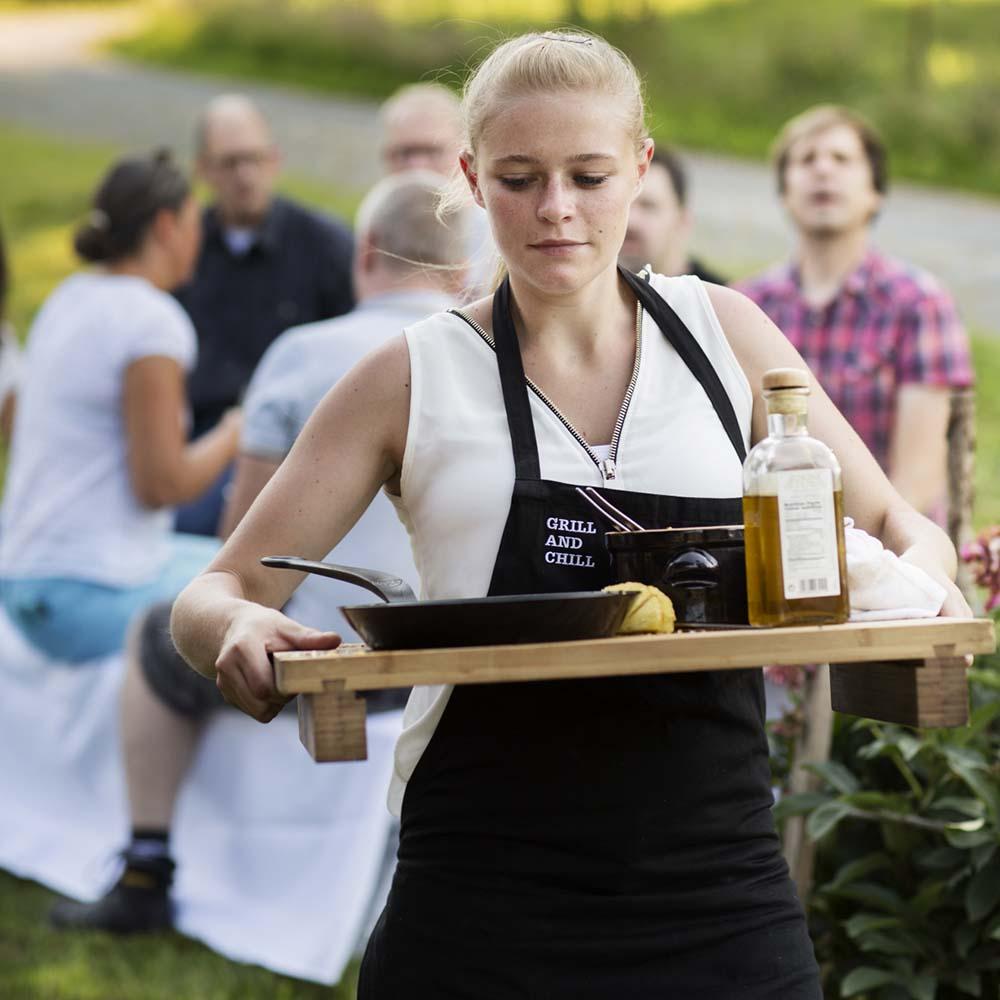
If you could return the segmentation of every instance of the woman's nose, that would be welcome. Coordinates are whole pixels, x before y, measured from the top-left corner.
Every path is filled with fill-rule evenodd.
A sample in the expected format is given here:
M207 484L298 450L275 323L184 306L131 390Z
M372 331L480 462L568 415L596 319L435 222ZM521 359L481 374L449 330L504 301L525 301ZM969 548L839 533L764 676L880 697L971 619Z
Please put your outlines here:
M538 206L538 213L539 217L551 222L563 221L571 216L573 211L572 193L559 179L554 179L545 184L542 191L542 196Z

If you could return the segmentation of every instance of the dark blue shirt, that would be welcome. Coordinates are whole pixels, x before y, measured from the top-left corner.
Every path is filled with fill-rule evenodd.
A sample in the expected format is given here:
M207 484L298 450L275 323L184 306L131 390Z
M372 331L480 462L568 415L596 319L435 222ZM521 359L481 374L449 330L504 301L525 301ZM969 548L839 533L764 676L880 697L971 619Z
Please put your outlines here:
M341 315L354 307L351 274L353 238L344 224L304 208L285 198L275 198L248 251L238 255L230 250L215 208L206 209L203 216L203 244L193 280L175 293L193 321L198 337L198 360L187 382L195 436L214 426L226 409L238 403L261 356L274 339L288 327Z

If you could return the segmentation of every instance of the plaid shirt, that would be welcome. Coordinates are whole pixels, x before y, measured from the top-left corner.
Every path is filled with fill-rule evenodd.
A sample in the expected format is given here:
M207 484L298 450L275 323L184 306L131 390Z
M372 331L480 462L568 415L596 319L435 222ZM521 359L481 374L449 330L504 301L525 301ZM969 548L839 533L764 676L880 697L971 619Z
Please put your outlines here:
M859 434L883 469L887 469L898 389L907 384L961 388L974 383L968 339L952 299L930 275L871 249L857 269L849 275L835 298L822 309L811 308L801 297L798 268L787 264L735 286L755 301L795 346L843 415Z

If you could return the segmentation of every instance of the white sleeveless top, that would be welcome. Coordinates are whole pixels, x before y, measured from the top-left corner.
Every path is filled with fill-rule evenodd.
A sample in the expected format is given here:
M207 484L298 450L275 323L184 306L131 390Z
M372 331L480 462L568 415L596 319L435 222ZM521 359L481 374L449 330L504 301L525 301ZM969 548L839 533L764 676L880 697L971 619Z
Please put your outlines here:
M411 369L411 402L399 497L390 496L410 537L425 599L481 597L487 595L516 477L495 351L467 322L451 313L439 313L405 330ZM742 496L742 473L740 461L706 393L649 316L643 315L638 378L619 440L613 489L664 495L725 498ZM748 450L753 400L751 388L724 334L701 281L694 276L668 277L653 275L652 286L669 303L702 347L730 397ZM543 479L577 485L605 485L601 473L591 456L535 392L529 393ZM405 788L446 707L452 686L414 687L406 708L389 795L389 809L398 817Z

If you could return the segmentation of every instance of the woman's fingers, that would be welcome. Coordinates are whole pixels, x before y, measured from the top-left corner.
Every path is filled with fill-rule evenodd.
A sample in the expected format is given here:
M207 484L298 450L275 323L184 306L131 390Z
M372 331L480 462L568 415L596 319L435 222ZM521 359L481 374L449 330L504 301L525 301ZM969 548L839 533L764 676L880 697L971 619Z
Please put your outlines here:
M219 672L217 676L217 687L227 702L236 708L260 722L265 723L271 721L280 710L281 706L270 701L261 699L252 694L244 678L238 673L234 674Z
M315 650L332 649L340 645L342 641L341 637L338 633L331 631L327 632L301 625L289 619L289 624L295 627L288 630L287 637L290 644L287 649ZM277 647L271 651L280 651Z
M236 643L231 646L224 646L216 663L217 677L217 687L228 702L259 721L266 722L271 720L287 699L280 695L275 688L273 670L265 647L261 644L255 647L249 644Z
M270 609L265 614L258 614L238 624L227 637L216 662L217 685L226 701L260 722L270 722L291 698L277 691L270 653L300 649L332 649L340 644L341 638L336 632L325 632L304 626Z
M947 596L938 615L945 617L970 618L974 616L972 610L961 591L952 581L946 581Z

